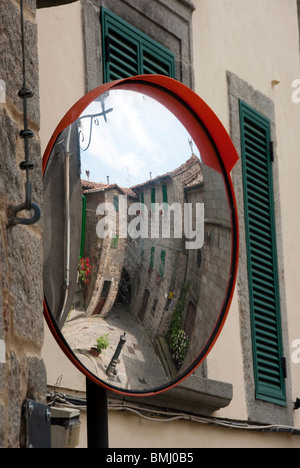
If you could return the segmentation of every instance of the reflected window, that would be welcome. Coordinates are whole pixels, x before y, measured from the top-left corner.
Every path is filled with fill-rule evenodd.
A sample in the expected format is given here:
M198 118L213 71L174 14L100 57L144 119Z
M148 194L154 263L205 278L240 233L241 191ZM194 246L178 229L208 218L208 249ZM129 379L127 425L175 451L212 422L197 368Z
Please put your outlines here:
M150 260L150 268L152 271L154 267L155 253L155 247L153 246L151 247Z
M155 211L156 195L156 191L154 187L152 187L151 192L151 211Z
M117 249L118 247L119 237L117 234L116 236L112 238L111 247L113 249Z
M113 204L116 211L117 212L119 212L119 197L115 195L113 198Z
M197 267L200 268L202 264L202 249L198 249L197 254Z
M161 260L159 272L160 275L163 279L165 268L166 252L165 250L161 250L160 259Z
M140 195L141 207L141 211L144 211L144 192L142 191Z
M168 198L167 185L163 185L162 187L162 191L163 199L164 210L167 210L168 208Z

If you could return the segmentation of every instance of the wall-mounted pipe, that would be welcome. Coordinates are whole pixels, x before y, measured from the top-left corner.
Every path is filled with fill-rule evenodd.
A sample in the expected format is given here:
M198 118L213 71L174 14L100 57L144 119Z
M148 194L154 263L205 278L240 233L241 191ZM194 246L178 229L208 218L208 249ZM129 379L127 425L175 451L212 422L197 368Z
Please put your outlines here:
M69 293L70 279L70 142L72 125L68 126L68 131L66 143L65 169L65 249L66 247L65 256L65 260L64 264L65 270L65 293L63 306L59 318L60 321L64 314L68 298Z

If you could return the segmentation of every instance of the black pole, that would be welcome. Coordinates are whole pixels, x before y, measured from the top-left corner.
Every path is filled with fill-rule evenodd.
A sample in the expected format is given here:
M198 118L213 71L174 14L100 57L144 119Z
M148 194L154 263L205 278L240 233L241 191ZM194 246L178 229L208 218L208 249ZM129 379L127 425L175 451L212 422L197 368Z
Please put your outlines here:
M110 380L116 380L117 378L117 372L116 368L117 364L117 361L120 355L124 345L126 342L126 332L124 332L124 333L120 338L118 345L114 354L107 368L106 374Z
M109 443L108 440L108 422L107 399L107 393L106 389L99 386L86 377L87 410L87 432L88 448L108 448Z

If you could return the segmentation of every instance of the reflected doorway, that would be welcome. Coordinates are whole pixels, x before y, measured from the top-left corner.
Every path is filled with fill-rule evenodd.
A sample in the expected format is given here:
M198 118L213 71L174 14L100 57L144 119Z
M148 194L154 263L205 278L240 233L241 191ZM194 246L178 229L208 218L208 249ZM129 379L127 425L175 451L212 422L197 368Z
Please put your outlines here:
M150 296L150 291L147 289L145 289L143 297L142 304L139 311L138 316L138 320L141 322L139 323L143 323L147 311L148 303Z
M128 273L125 269L123 269L121 275L121 277L118 288L118 292L116 300L116 304L118 304L129 305L131 300L131 281L130 277Z
M195 305L191 302L189 302L186 318L184 326L184 330L187 335L189 338L190 339L192 338L195 325L196 317L196 309Z
M104 281L103 287L100 298L93 314L91 315L100 315L102 310L104 306L110 291L112 281L110 280L106 281Z

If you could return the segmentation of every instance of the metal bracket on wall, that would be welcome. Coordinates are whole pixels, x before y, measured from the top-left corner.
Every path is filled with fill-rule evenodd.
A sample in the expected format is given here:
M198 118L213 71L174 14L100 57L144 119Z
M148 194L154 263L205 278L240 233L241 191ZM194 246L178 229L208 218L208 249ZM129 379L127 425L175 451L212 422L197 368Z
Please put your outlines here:
M24 129L20 133L21 138L24 139L24 144L25 160L20 165L20 169L26 172L26 182L25 186L26 194L25 202L20 204L17 206L11 206L9 209L11 215L8 219L9 225L13 226L18 224L31 225L36 223L40 219L41 213L40 207L35 203L32 202L32 185L29 181L29 172L34 169L34 163L29 160L29 139L34 137L34 132L28 128L27 99L33 97L33 92L27 88L26 83L25 37L24 23L23 0L20 0L21 24L22 49L23 61L23 86L19 93L19 97L23 99L23 107ZM30 211L33 210L35 214L30 218L20 218L14 215L24 210Z
M26 400L23 406L25 422L26 426L26 448L51 448L51 412L50 408L46 405L37 402L33 400Z
M294 404L294 410L299 410L300 408L300 399L298 398L297 398L295 403Z

